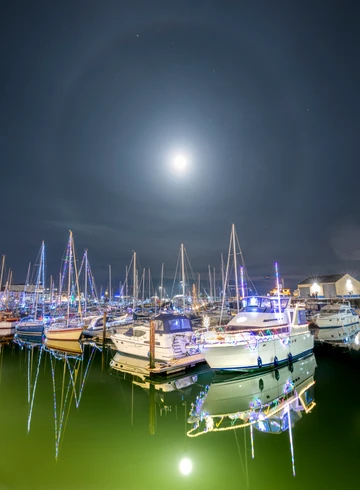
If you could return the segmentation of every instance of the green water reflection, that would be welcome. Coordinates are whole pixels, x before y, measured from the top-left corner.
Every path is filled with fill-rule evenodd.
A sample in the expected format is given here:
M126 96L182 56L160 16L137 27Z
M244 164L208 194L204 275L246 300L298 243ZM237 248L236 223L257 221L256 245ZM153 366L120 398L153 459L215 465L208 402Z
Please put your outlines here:
M360 437L360 399L358 379L358 363L345 355L335 357L328 353L317 355L315 377L316 383L311 394L316 404L309 413L299 409L291 416L294 457L296 476L292 474L291 447L288 428L266 434L262 420L253 430L254 459L252 459L250 426L221 431L213 429L231 426L233 418L223 419L219 425L219 414L241 412L247 406L240 380L225 384L208 371L186 374L179 378L151 384L141 376L108 368L114 351L106 351L105 369L102 369L102 354L95 345L86 345L83 353L75 348L66 355L59 349L41 345L20 346L12 342L0 348L0 414L1 420L0 459L1 463L0 490L67 489L204 489L301 489L343 488L356 484ZM197 419L196 407L215 416L211 427L201 416ZM186 477L179 469L184 458L192 463L192 471ZM270 384L264 376L264 386L260 384L258 398L272 396L267 390ZM297 373L279 373L279 382L283 389L285 381ZM232 427L242 423L238 417Z

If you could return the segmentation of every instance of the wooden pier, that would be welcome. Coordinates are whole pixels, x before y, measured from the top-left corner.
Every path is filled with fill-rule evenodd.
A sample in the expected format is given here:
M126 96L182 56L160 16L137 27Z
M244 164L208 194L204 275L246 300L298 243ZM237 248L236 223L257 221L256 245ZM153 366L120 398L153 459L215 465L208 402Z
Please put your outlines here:
M205 359L201 353L196 353L198 354L191 355L181 358L172 360L168 362L163 362L155 361L155 368L150 368L150 362L146 359L137 358L124 355L119 355L110 361L110 367L114 369L120 369L137 374L148 376L165 376L180 373L189 370L202 363L205 363Z

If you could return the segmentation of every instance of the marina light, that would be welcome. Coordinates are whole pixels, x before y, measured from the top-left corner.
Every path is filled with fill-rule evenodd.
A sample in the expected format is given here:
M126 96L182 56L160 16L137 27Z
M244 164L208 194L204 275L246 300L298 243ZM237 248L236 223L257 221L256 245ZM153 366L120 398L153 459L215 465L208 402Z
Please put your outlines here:
M188 476L191 473L192 469L192 463L190 459L188 458L183 458L180 463L179 467L180 471L184 476Z
M313 282L312 288L311 286L313 292L315 293L319 293L320 291L320 286L315 282L314 284Z

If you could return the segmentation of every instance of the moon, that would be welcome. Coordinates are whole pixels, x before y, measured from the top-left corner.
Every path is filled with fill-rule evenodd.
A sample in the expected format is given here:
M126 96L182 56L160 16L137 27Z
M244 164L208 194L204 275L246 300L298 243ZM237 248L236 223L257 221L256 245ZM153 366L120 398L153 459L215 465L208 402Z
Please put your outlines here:
M187 476L191 473L192 469L192 463L190 459L188 458L183 458L180 463L179 467L180 471L183 475Z
M187 158L182 154L176 154L173 160L174 166L177 170L182 171L184 171L187 166Z

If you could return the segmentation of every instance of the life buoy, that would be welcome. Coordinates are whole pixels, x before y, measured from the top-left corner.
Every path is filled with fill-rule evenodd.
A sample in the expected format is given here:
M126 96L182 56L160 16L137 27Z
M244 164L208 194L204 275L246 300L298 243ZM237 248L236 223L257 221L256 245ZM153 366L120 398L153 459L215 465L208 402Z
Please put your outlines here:
M261 368L262 368L262 360L260 356L259 355L257 360L258 362L258 367Z

